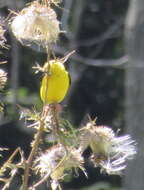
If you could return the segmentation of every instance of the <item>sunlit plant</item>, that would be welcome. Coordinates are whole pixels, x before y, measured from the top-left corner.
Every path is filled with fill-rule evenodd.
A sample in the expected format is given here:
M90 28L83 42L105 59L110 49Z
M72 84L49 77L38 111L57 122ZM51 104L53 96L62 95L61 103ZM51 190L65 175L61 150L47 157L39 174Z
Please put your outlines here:
M56 57L52 48L52 44L57 42L60 31L60 23L57 19L57 16L53 5L59 6L60 0L43 0L39 1L34 1L28 5L18 13L14 13L14 15L9 21L12 33L22 44L27 44L36 43L43 46L46 50L47 54L47 59L43 66L37 65L32 67L34 68L36 73L40 72L42 75L42 80L40 86L40 96L43 103L43 107L42 110L23 111L20 117L32 123L27 127L32 127L36 130L31 145L31 150L28 158L25 158L22 150L18 147L0 169L0 180L3 184L3 190L10 189L11 182L12 182L19 169L23 170L22 182L21 185L20 190L36 190L38 186L47 181L49 181L52 190L61 189L61 183L71 171L78 173L81 169L87 178L87 172L84 166L84 161L83 152L89 147L92 153L89 159L92 163L94 167L100 167L102 172L109 174L115 174L120 175L125 168L127 160L132 159L136 153L135 142L129 135L117 136L111 128L107 126L99 126L96 124L96 120L89 119L87 123L79 129L74 129L70 123L70 122L61 116L62 108L60 104L66 96L70 86L70 77L69 73L66 69L64 64L74 51L61 58ZM42 138L45 133L52 139L52 145L49 143L44 146L47 147L43 150L40 145L44 143ZM0 88L3 88L7 78L6 73L2 70L0 70ZM1 44L4 40L2 26L0 26L0 36ZM20 160L16 163L13 161L18 153L20 156ZM37 181L29 181L32 175L37 177Z

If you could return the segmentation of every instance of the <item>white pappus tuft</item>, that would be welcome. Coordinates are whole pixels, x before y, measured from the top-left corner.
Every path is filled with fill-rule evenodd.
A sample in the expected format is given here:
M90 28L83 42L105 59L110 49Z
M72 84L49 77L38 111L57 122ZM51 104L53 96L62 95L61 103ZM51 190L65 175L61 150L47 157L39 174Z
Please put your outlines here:
M114 132L110 127L104 126L97 126L94 122L90 121L86 126L81 129L80 130L80 151L83 152L88 147L90 147L92 151L92 154L90 158L93 163L95 167L101 167L101 171L104 171L109 174L115 174L120 175L122 170L126 169L126 161L132 159L136 153L136 144L134 140L132 140L130 135L118 136L116 136Z
M50 43L55 43L58 38L59 32L60 34L59 22L57 19L57 17L55 12L52 8L45 6L47 5L42 5L36 1L34 1L31 5L25 8L16 15L13 19L11 23L11 27L12 31L16 38L20 41L26 40L30 42L35 42L44 46L48 45Z

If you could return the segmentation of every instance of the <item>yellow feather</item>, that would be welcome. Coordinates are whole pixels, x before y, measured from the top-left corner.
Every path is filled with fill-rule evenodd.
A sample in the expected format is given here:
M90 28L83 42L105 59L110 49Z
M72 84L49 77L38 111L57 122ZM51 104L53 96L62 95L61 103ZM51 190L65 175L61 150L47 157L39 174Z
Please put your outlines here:
M59 60L52 60L44 65L44 69L46 70L47 68L47 72L44 77L43 77L41 86L40 90L40 94L42 101L46 104L58 103L62 101L66 95L70 85L70 80L69 75L64 66Z

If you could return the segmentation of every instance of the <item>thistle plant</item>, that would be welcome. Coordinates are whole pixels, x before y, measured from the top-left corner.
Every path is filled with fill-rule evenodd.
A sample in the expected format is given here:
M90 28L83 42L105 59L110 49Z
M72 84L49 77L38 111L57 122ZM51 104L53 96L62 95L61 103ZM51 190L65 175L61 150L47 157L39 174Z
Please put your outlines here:
M3 19L0 17L0 50L1 48L5 49L3 48L7 49L6 40L5 35L4 37L5 32L4 25ZM0 70L0 92L2 92L6 84L7 80L7 74L1 67ZM1 100L0 105L0 112L4 111L3 110L3 103ZM7 62L5 61L0 61L0 65L4 64L5 63ZM2 54L1 50L0 53L1 54Z
M6 47L5 44L6 40L4 36L5 31L3 27L3 21L1 17L0 19L0 47Z
M3 184L2 190L9 189L12 182L20 169L23 171L20 190L36 190L38 186L47 181L49 181L52 190L62 189L61 188L60 184L71 171L78 173L81 169L87 178L87 172L84 166L84 161L83 152L89 147L91 150L91 155L88 160L92 162L94 167L101 167L101 172L105 172L110 175L115 174L120 175L125 168L126 168L127 160L132 159L136 153L135 142L129 135L117 136L110 127L96 124L96 120L92 120L89 118L88 122L79 129L74 129L68 120L62 117L62 107L60 104L67 94L68 90L70 87L70 76L64 65L73 52L61 58L56 57L52 48L52 44L57 42L59 34L61 33L60 27L60 23L57 19L56 13L52 5L59 6L60 0L42 0L40 1L34 1L28 5L18 13L15 12L13 17L9 21L11 30L15 37L25 46L25 40L30 46L32 42L44 47L47 53L47 60L41 67L40 65L32 66L36 73L40 72L42 76L42 80L40 85L40 96L43 103L43 108L40 110L24 111L20 118L24 117L27 122L31 121L31 124L27 126L35 129L35 133L31 145L31 150L27 158L23 155L23 150L17 148L7 161L3 165L0 170L0 180ZM0 86L2 89L6 81L6 74L0 69ZM50 138L47 139L48 143L46 145L43 139L44 134L52 138L52 143L50 143ZM19 153L20 160L16 162L13 161ZM30 179L32 176L37 176L37 181ZM3 41L2 33L1 31L0 37ZM43 144L45 144L45 148L41 148ZM9 174L7 178L7 173Z

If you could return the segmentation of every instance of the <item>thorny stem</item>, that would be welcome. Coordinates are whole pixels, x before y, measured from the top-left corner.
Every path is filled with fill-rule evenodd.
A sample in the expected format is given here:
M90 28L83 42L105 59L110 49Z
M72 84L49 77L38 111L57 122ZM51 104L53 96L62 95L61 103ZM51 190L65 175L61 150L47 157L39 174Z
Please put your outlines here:
M58 134L59 128L58 114L56 110L56 105L58 104L53 104L51 108L52 110L53 121L54 129L55 134Z
M18 152L21 154L21 149L18 147L12 154L5 163L2 167L3 168L4 168L8 165L6 164L10 164Z
M27 190L28 188L29 175L31 166L32 164L33 158L36 152L40 142L41 138L44 128L44 118L40 120L40 126L35 138L32 149L28 158L25 164L24 178L23 185L21 190Z
M22 158L23 158L21 149L18 147L12 154L9 158L5 163L2 168L8 167L6 166L11 163L14 158L17 154L18 153L20 153L21 157L22 161L21 164L23 164L23 159ZM12 171L12 174L10 178L3 181L5 181L5 184L3 188L1 189L3 190L7 189L15 176L17 172L18 168L14 168Z
M4 190L8 189L11 183L17 172L18 168L16 168L12 170L12 174L10 178L7 180L6 181L6 182L3 188L1 189Z
M47 179L49 176L49 174L46 175L39 181L30 188L30 190L31 190L37 187L47 180Z
M12 154L6 162L6 164L11 162L12 160L19 151L20 154L21 150L19 147L12 153Z
M60 129L59 120L58 116L57 107L58 104L56 103L54 104L52 104L51 111L52 109L53 123L54 129L54 133L57 137L57 138L62 145L64 146L66 151L67 151L67 147L66 147L62 137L61 138Z
M58 116L57 105L59 104L55 103L51 105L51 109L52 115L53 125L54 133L61 144L63 144L64 148L65 146L61 137L60 130L59 120Z

